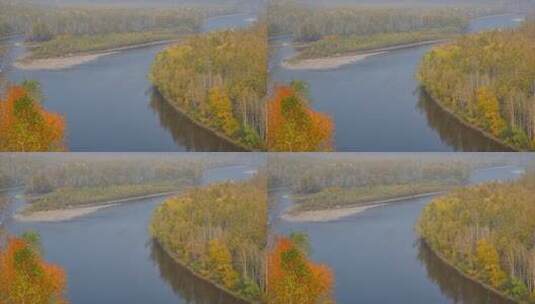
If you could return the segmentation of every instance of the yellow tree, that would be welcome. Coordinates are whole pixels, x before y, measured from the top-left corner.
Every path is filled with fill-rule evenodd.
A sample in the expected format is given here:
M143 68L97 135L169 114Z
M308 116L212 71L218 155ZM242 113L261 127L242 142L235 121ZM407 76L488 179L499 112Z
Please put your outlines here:
M217 239L209 241L208 255L210 268L214 271L216 278L226 287L231 289L235 287L238 282L239 278L239 274L235 271L232 265L232 258L231 253L225 243Z
M489 128L492 134L499 136L502 131L506 128L506 124L505 120L501 117L500 110L499 102L495 95L486 87L483 87L478 90L477 95L477 106L479 111L483 117L484 121L487 122Z
M476 249L476 255L477 261L481 268L484 276L490 282L492 286L496 287L500 287L506 280L506 276L505 272L501 269L499 257L498 253L495 247L486 239L481 239L483 240L478 241Z
M233 114L232 103L229 97L223 89L219 87L216 87L210 90L209 99L209 103L211 114L215 117L217 125L227 134L232 135L236 133L239 129L239 124Z

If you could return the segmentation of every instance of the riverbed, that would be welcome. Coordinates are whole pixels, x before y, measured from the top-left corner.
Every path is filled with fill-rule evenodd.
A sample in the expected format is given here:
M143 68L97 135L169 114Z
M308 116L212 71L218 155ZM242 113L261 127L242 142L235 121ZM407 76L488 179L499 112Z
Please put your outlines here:
M433 198L409 199L405 201L375 207L335 221L317 223L298 223L285 221L279 217L293 204L290 193L282 188L271 194L278 203L271 216L272 228L275 233L287 234L293 231L306 232L310 238L311 258L316 262L327 264L333 270L335 283L333 295L337 303L343 304L358 303L412 303L416 304L439 303L502 304L509 303L476 284L466 279L444 264L427 248L421 245L414 228L421 211ZM524 172L523 168L511 166L474 170L470 178L471 184L497 180L502 181L516 179Z
M97 57L83 64L60 70L22 70L12 66L16 59L24 55L26 50L20 36L7 42L13 45L7 57L9 62L0 63L0 67L11 82L18 82L28 79L38 80L41 84L45 98L44 104L47 109L62 114L67 120L67 146L69 151L114 152L222 151L241 151L241 149L198 126L172 108L153 92L148 76L152 63L157 53L164 49L165 45L156 46L119 52ZM257 18L253 12L216 17L207 19L201 29L202 32L213 31L250 25Z
M164 304L207 303L236 304L236 300L205 282L198 279L182 267L178 266L161 248L152 243L147 229L154 209L166 199L164 197L131 202L99 210L87 216L66 221L50 223L27 223L8 220L6 224L8 231L17 234L30 230L40 233L45 259L64 268L67 274L67 297L71 303L81 304L104 303L160 303ZM244 180L250 178L256 171L256 167L249 165L241 165L209 169L204 172L201 183L205 185L230 180ZM15 202L15 208L20 208L26 203L20 199ZM15 196L15 192L9 194Z
M319 70L298 70L285 68L283 62L295 56L296 52L289 37L272 40L273 52L270 64L271 79L273 83L288 82L292 80L306 81L310 86L310 97L313 109L327 114L333 119L335 126L334 147L336 151L390 152L468 151L508 151L509 149L464 126L444 113L437 111L436 107L419 92L419 84L415 77L420 60L433 46L423 46L386 52L362 59L335 69ZM476 19L469 24L468 33L498 28L510 28L520 24L521 15L510 14Z

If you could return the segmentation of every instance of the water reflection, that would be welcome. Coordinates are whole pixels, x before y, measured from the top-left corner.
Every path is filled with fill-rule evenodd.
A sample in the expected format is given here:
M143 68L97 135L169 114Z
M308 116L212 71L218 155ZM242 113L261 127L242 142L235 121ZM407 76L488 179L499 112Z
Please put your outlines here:
M235 298L220 290L209 283L193 275L192 272L178 264L168 255L158 243L153 241L151 244L151 258L158 267L160 273L160 277L172 287L173 291L188 303L203 304L246 304L246 302Z
M455 303L484 304L513 304L513 302L498 296L459 274L455 269L446 264L436 256L424 242L418 242L418 259L426 268L428 278L438 286L443 294L449 298Z
M455 118L443 110L434 102L430 98L423 90L419 90L419 100L416 107L426 116L428 125L440 135L441 140L456 151L475 152L489 152L496 151L511 152L509 148L489 139L473 129L462 124Z
M163 98L156 90L152 90L151 94L151 99L149 104L151 108L157 115L159 119L160 125L170 133L174 142L179 146L185 147L189 151L203 151L224 152L233 151L240 152L244 150L216 136L210 132L198 126L187 117L176 110L167 102Z

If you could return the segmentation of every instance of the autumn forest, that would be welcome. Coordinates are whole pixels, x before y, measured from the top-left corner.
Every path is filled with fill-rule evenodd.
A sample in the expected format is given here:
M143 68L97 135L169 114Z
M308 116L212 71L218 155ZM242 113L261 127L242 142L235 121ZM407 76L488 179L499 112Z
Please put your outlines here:
M180 304L293 304L414 303L535 304L535 0L0 0L0 304L137 303Z

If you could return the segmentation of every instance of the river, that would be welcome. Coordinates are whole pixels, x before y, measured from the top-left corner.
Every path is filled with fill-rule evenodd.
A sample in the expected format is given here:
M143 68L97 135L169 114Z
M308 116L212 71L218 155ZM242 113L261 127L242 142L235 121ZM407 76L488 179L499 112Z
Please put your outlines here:
M303 232L309 235L311 248L311 258L316 262L327 264L334 272L335 287L334 294L337 303L343 304L360 303L407 303L420 304L435 303L504 304L509 303L489 292L480 286L464 278L442 262L431 252L419 242L414 227L422 209L432 198L413 199L394 204L373 208L358 214L335 221L320 223L292 223L281 220L278 215L293 204L287 191L281 189L272 193L277 205L272 214L272 229L277 233L287 234L293 231ZM510 180L519 177L524 169L519 167L508 166L477 170L471 174L470 183L478 183L494 180Z
M12 221L7 222L8 231L17 234L30 230L38 232L41 236L44 258L48 261L59 265L66 270L68 284L67 297L71 303L79 304L108 303L141 303L182 304L186 303L207 304L241 304L235 300L206 282L198 279L182 267L174 263L172 259L156 245L152 243L148 231L148 227L154 208L163 202L164 198L142 200L100 210L88 216L68 221L52 223L24 223ZM251 166L231 166L206 170L202 176L202 185L229 180L243 180L251 177L257 168ZM16 204L19 208L25 201L17 200Z
M468 151L507 151L508 149L490 140L469 128L465 127L442 111L437 111L436 107L419 93L419 85L415 77L418 65L424 54L430 50L432 46L425 46L389 52L384 54L373 56L353 64L347 65L337 69L319 71L307 70L287 70L279 64L284 60L293 56L297 53L287 37L275 41L270 66L271 79L273 83L289 82L293 80L304 80L310 85L310 96L314 110L326 113L333 119L336 128L334 142L336 151L390 152ZM468 31L475 32L491 29L513 27L519 24L517 19L521 16L512 14L475 19L471 22Z
M32 79L40 81L45 97L44 104L47 109L64 115L67 122L67 143L69 151L115 152L220 151L240 151L241 149L192 123L189 119L178 113L153 92L148 73L155 56L166 46L157 46L121 52L102 57L94 61L64 70L49 70L27 71L14 68L7 63L3 64L7 70L7 78L14 82L19 82L25 79ZM257 18L254 13L221 16L207 19L201 30L205 32L250 25ZM10 62L24 54L25 49L19 38L9 55Z

